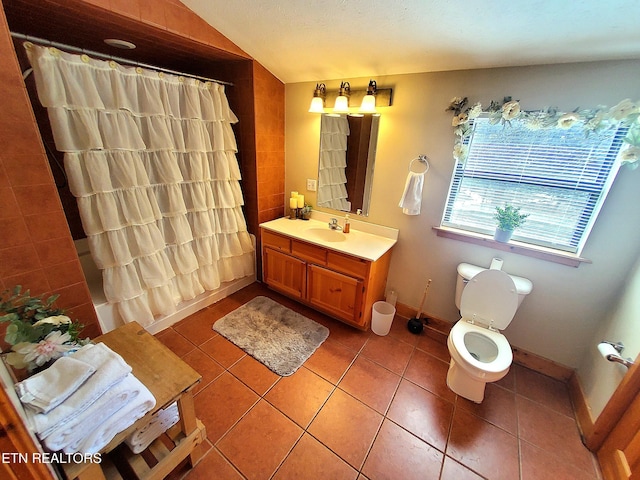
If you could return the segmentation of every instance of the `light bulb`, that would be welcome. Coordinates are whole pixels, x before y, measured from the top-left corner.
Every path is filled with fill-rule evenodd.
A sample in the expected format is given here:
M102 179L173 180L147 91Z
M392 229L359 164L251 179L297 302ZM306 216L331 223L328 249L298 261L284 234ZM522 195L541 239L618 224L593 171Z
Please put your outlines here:
M375 113L376 111L376 100L374 95L364 95L360 109L361 114L362 113Z
M350 86L349 82L341 82L339 93L339 96L336 98L333 111L336 113L349 113L349 102L348 98L350 95Z
M324 100L326 96L326 87L324 83L317 83L314 92L313 98L311 103L308 112L313 113L324 113Z
M322 98L320 97L314 97L310 105L308 112L313 113L324 113L324 102Z
M342 95L336 98L334 107L333 111L336 113L348 113L349 111L348 99L346 96Z

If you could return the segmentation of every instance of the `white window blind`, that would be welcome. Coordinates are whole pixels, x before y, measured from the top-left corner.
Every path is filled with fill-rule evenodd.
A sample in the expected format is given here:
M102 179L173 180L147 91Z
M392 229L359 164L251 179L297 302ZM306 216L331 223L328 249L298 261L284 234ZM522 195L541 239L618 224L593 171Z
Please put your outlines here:
M514 232L514 240L575 253L580 252L618 169L617 156L628 127L617 127L601 132L591 132L587 137L581 123L569 129L553 128L532 130L513 119L510 125L492 124L487 117L473 119L473 131L464 144L469 152L465 163L457 163L447 199L442 225L480 233L493 234L495 230L495 207L510 204L521 208L521 212L530 214L525 223Z

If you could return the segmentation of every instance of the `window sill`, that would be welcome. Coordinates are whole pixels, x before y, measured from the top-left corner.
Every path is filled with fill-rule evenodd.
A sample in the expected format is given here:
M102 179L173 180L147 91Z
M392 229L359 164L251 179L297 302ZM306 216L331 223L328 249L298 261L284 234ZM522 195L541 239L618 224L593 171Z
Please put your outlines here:
M512 240L507 243L498 242L494 240L492 236L445 227L438 226L433 228L439 237L447 238L483 246L495 249L514 253L574 267L578 267L582 263L591 263L591 260L569 253L565 253L545 247L535 246Z

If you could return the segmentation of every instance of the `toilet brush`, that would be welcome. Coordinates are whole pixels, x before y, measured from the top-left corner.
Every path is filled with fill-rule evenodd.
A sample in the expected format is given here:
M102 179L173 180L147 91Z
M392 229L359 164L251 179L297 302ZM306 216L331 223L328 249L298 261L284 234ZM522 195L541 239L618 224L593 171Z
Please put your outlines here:
M430 286L432 280L430 278L426 285L418 311L417 316L410 319L407 324L407 328L411 333L418 334L422 332L424 324L428 323L426 317L423 322L423 320L421 317L423 312L423 308L427 295L428 290Z

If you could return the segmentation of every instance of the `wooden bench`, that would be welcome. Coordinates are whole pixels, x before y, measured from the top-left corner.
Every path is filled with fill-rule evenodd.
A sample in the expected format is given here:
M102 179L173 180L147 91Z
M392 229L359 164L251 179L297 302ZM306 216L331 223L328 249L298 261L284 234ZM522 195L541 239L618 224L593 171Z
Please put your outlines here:
M133 322L93 339L94 343L102 342L120 355L132 367L133 373L150 391L156 399L155 408L128 429L118 434L101 452L102 463L91 462L63 464L63 469L68 479L89 480L116 478L163 479L186 458L192 468L202 456L200 445L206 437L205 426L196 418L192 389L202 379L199 374L137 323ZM179 423L158 438L143 453L136 455L122 441L137 428L145 424L155 412L170 405L177 400L180 417Z

